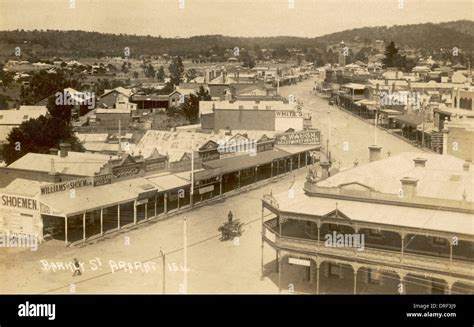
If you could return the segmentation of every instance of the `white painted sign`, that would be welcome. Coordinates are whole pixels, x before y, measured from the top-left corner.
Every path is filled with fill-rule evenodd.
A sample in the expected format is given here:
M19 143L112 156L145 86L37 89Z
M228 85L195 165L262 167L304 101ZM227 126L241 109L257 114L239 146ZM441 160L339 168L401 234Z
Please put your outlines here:
M303 266L310 266L310 260L305 259L293 258L290 257L289 259L289 263L292 264Z
M270 231L271 230L265 229L265 237L269 240L273 242L275 242L276 241L275 234Z
M210 185L199 189L199 194L202 194L207 193L213 191L214 191L214 185Z

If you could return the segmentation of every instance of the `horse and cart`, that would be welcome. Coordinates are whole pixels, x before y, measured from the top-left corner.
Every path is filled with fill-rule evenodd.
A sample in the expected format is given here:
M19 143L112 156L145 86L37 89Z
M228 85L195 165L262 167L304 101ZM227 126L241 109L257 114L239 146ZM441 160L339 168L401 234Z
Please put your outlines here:
M232 212L229 212L228 219L228 221L220 226L218 230L222 235L220 240L223 241L229 240L233 240L236 237L240 237L243 231L242 229L243 223L242 223L237 219L233 220L233 216Z

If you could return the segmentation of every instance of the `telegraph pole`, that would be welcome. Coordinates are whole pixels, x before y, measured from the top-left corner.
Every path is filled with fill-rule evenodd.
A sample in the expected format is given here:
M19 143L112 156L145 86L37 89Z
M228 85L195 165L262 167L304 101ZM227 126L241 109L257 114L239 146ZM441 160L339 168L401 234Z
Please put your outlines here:
M425 146L424 138L425 124L425 101L423 101L422 106L422 150Z
M194 131L192 135L191 150L191 179L190 198L190 203L191 209L194 205Z
M160 247L160 254L162 258L163 269L162 274L162 293L163 295L167 293L165 293L166 277L165 279L166 272L165 253Z
M186 294L187 294L187 220L185 217L183 222L184 250L184 274L183 293Z

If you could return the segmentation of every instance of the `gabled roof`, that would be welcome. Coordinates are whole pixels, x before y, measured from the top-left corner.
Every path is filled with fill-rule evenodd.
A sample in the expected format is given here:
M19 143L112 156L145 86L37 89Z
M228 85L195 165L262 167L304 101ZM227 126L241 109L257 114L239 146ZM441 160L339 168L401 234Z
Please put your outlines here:
M12 168L43 172L51 172L51 160L54 160L54 167L56 172L69 175L88 176L92 176L100 171L100 170L109 160L109 155L96 154L90 153L85 153L69 151L67 157L61 157L58 155L43 154L35 153L29 153L9 165L8 168Z
M18 110L14 109L6 110L0 110L0 125L19 125L25 121L27 121L30 119L35 119L41 116L46 116L48 113L48 109L44 106L33 106L36 108L23 108Z
M115 92L117 92L126 96L126 97L130 97L133 93L134 92L130 89L126 89L122 87L117 87L117 88L109 90L105 90L104 94L101 95L101 97L104 97L109 94Z

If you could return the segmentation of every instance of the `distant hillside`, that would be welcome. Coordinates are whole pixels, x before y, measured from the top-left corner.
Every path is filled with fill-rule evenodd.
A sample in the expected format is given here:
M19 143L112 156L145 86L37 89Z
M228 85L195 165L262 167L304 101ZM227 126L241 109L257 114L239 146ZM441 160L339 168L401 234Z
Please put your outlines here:
M456 46L468 52L474 52L474 22L463 20L460 21L436 24L429 23L388 27L384 26L378 27L367 27L355 29L334 33L320 37L318 41L325 43L333 44L343 40L346 42L357 42L368 43L375 39L380 39L386 42L394 41L398 45L405 46L416 49L424 49L431 52L439 50L441 48L451 48Z
M129 47L131 51L130 56L136 58L142 55L157 55L165 53L172 55L179 55L190 58L199 56L223 55L226 49L232 49L236 47L248 49L276 49L280 48L315 49L326 51L326 46L338 43L342 40L349 43L369 44L376 39L381 39L387 43L393 40L398 46L422 49L430 53L438 51L441 47L447 49L457 46L472 56L474 52L474 22L465 20L436 24L428 23L422 24L386 27L367 27L343 31L315 38L287 37L255 37L251 38L229 37L218 35L199 36L188 38L168 38L119 34L107 34L94 32L74 31L56 31L52 30L42 31L0 31L0 57L12 57L15 47L19 46L25 55L43 58L50 58L54 56L79 58L84 57L123 56L124 47Z

